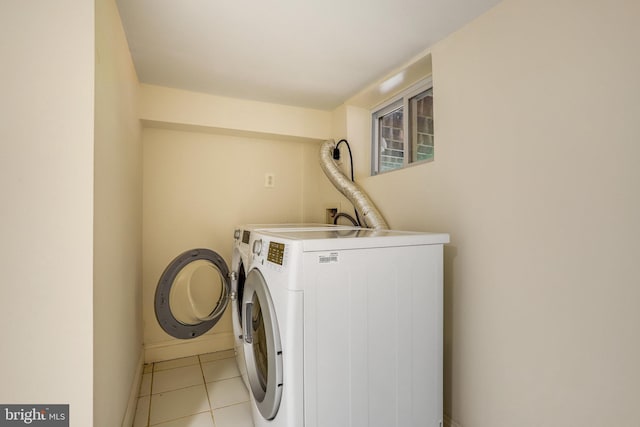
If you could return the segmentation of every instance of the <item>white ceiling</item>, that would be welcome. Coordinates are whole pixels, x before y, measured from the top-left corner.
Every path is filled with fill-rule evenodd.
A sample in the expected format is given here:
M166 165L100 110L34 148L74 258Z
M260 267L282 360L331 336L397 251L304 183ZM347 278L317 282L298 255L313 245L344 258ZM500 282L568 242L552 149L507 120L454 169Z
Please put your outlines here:
M497 0L228 0L117 0L131 52L140 82L225 96L320 109L331 110L362 89L423 52L436 42L495 5Z

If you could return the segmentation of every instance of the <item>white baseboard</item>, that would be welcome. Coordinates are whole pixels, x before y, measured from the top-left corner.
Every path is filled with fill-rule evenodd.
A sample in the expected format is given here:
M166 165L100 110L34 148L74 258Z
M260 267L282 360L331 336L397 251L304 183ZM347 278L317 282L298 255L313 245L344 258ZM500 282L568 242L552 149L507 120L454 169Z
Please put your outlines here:
M446 427L462 427L462 425L458 423L453 420L448 416L445 414L443 418L443 426Z
M225 332L221 333L209 334L194 339L186 340L175 340L156 343L146 344L144 350L144 363L150 363L157 362L207 353L232 349L234 348L234 337L232 332Z
M135 374L132 383L126 410L122 423L122 427L129 427L133 425L139 392L144 366L144 349L141 347Z

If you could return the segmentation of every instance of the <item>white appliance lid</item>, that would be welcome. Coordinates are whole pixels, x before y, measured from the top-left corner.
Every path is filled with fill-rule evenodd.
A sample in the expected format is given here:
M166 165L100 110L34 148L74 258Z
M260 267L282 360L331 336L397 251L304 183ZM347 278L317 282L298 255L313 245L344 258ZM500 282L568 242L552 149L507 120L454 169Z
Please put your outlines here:
M449 243L450 239L448 234L442 233L411 232L392 230L378 230L362 228L352 228L350 229L314 229L270 230L260 231L264 236L272 240L287 240L301 242L304 251L315 251L382 247L442 244Z
M267 223L263 224L247 224L239 227L245 229L253 231L268 231L273 232L278 231L301 230L328 229L355 229L360 227L345 225L339 225L316 223L272 223L270 224Z

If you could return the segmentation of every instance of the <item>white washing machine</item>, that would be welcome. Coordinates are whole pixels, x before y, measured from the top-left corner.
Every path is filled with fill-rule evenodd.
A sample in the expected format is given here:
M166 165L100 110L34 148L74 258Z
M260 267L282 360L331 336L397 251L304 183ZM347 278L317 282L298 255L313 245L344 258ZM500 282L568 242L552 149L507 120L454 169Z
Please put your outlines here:
M353 226L335 226L324 224L313 224L297 223L295 224L258 224L242 226L235 229L231 269L218 253L209 249L199 248L188 250L177 256L165 269L161 276L156 289L154 307L157 320L164 331L175 338L184 339L192 339L200 336L212 328L222 317L230 301L231 302L237 364L245 382L249 386L246 374L246 364L243 356L241 314L239 309L245 281L250 252L250 242L252 233L258 230L317 229L349 229Z
M242 342L242 327L240 309L247 269L249 264L249 260L250 250L249 243L252 231L252 226L242 226L234 231L234 239L231 272L231 291L230 295L232 315L232 321L234 337L234 347L237 365L246 386L249 387L246 371L246 367Z
M242 324L242 313L240 309L242 300L247 270L250 261L252 234L261 231L309 230L316 229L353 229L356 227L311 223L292 223L288 224L251 224L239 226L234 233L233 253L231 267L230 298L232 314L232 320L234 336L234 346L237 366L248 389L250 386L247 377L246 363L244 354Z
M297 230L256 230L249 241L252 251L242 299L243 341L255 427L439 427L442 420L442 317L443 313L442 268L443 244L449 241L449 235L363 229Z

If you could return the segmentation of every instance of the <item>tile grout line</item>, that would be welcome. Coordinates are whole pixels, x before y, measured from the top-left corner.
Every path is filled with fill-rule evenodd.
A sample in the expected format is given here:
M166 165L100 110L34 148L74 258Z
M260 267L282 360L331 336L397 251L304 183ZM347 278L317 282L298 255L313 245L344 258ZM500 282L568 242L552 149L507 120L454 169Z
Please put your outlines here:
M203 384L193 384L195 385L190 385L173 389L164 391L157 392L149 396L154 396L162 394L172 393L173 392L185 390L190 388L194 388L197 387Z
M234 356L220 357L216 357L212 360L203 361L201 355L196 355L197 364L200 368L202 381L205 388L205 396L206 396L209 409L204 412L209 412L214 426L216 425L213 415L214 411L212 405L206 377L204 373L204 364L219 362L226 359L232 359ZM152 398L157 395L164 393L164 392L153 393L156 371L160 372L187 367L190 365L181 366L160 370L158 370L157 362L151 363L149 394L149 405L147 414L145 427L151 427ZM197 385L183 387L171 391L175 391L197 386ZM244 401L233 404L226 405L223 407L228 407L237 404L245 403ZM217 381L227 380L235 377L228 378L220 378ZM192 414L181 418L187 418L196 414ZM190 366L195 366L195 363ZM211 381L215 383L216 381Z
M151 377L149 395L149 405L147 417L147 424L146 422L147 427L151 426L150 425L151 404L152 401L153 383L155 368L155 363L152 364L151 373Z
M202 362L201 355L197 355L201 372L203 381L208 404L210 409L211 417L212 421L215 427L215 421L213 415L213 409L212 407L208 389L207 384L206 378L204 374L204 371Z
M170 393L176 391L183 390L189 388L196 387L203 384L192 384L188 385L184 385L176 388L171 388L167 390L158 391L153 393L153 388L150 392L150 395L156 395L166 393ZM200 362L189 365L181 366L165 369L158 371L159 374L180 369L188 368L192 368L198 366ZM202 372L203 372L202 368L200 365L201 372L201 376L203 376ZM204 384L206 387L206 380ZM155 371L154 374L155 376Z

